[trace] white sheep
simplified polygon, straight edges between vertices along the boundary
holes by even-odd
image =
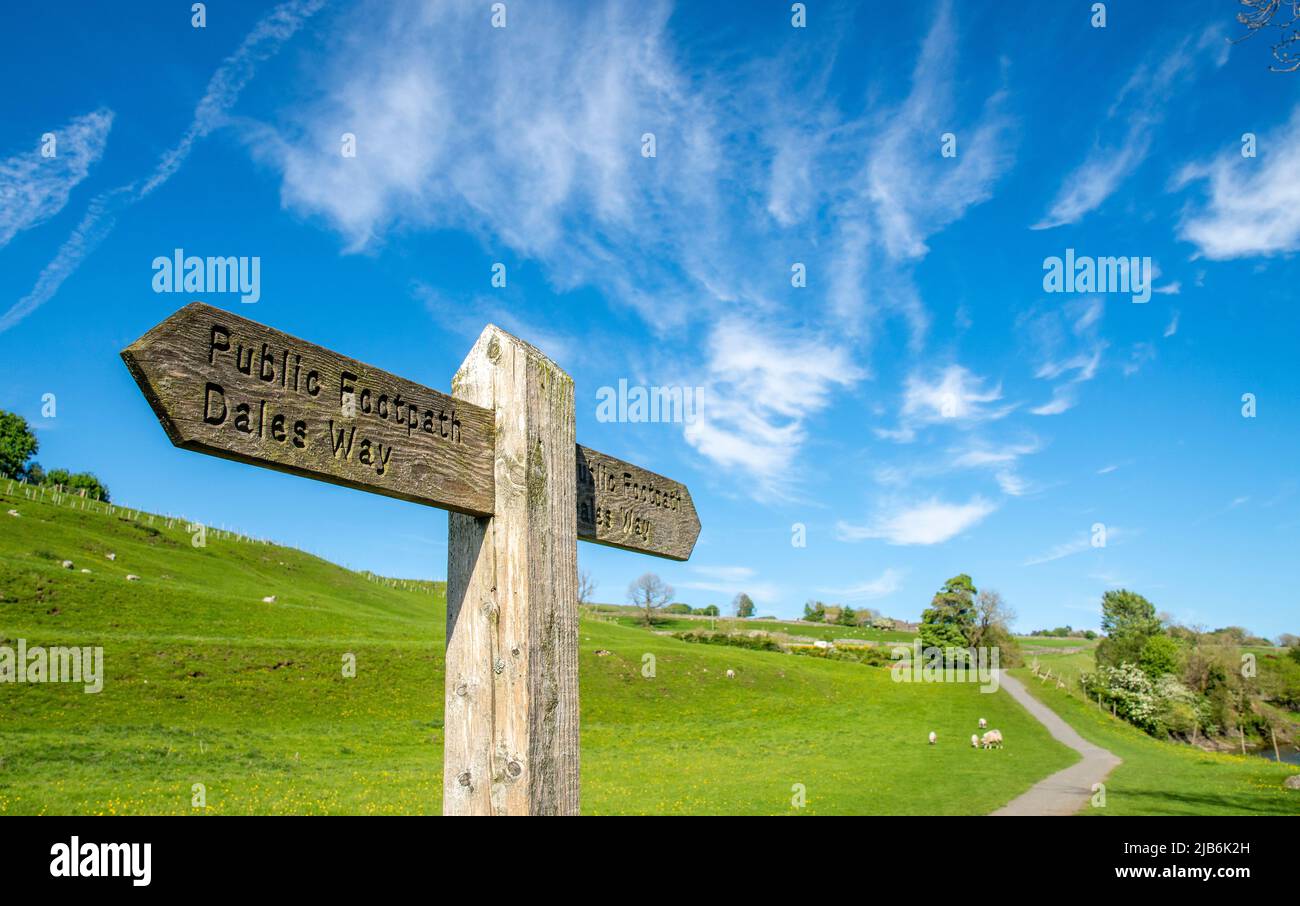
[[[999,730],[993,729],[985,733],[981,740],[981,744],[984,749],[1001,748],[1003,743],[1002,735]]]
[[[734,669],[728,669],[725,676],[729,679],[734,679],[736,676]]]
[[[971,734],[971,744],[973,748],[979,748],[980,742],[980,737],[976,734]]]
[[[978,723],[978,727],[982,730],[987,728],[987,721],[983,718],[979,718]]]
[[[929,744],[931,745],[935,745],[937,741],[937,734],[933,731],[931,731],[928,736]]]

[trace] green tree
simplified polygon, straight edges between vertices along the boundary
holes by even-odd
[[[1148,637],[1142,648],[1138,662],[1139,667],[1153,680],[1157,680],[1161,676],[1166,674],[1181,675],[1182,649],[1178,642],[1166,635],[1160,634]]]
[[[720,608],[716,605],[709,605],[695,610],[692,612],[696,615],[716,617],[720,615]]]
[[[24,418],[14,413],[0,410],[0,478],[19,479],[26,477],[25,467],[28,460],[38,452],[39,443]]]
[[[94,497],[105,502],[110,502],[110,491],[93,473],[84,472],[78,473],[72,473],[65,469],[55,469],[44,474],[40,483],[49,486],[58,486],[68,493],[78,493],[84,489],[87,497]]]
[[[975,599],[977,592],[969,575],[961,574],[949,579],[932,600],[931,606],[923,611],[920,629],[920,637],[925,647],[948,648],[964,648],[969,644],[974,632],[976,617]]]
[[[1101,627],[1106,636],[1098,646],[1095,659],[1099,664],[1115,666],[1125,663],[1138,664],[1148,638],[1161,633],[1162,626],[1153,604],[1141,595],[1124,589],[1109,590],[1103,594]]]
[[[753,616],[755,611],[755,607],[754,603],[748,594],[743,592],[735,596],[732,603],[738,618],[748,618]]]
[[[854,626],[857,622],[857,614],[849,606],[844,606],[839,614],[838,623],[847,626]]]
[[[823,622],[825,618],[825,606],[823,602],[811,600],[805,603],[803,620],[812,622]]]
[[[1145,636],[1150,636],[1160,631],[1161,627],[1154,605],[1141,595],[1124,589],[1106,591],[1102,598],[1102,615],[1101,630],[1108,635],[1138,634]]]

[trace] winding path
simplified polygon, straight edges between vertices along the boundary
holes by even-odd
[[[1094,784],[1101,783],[1122,760],[1108,750],[1088,742],[1054,712],[1035,698],[1019,680],[1001,670],[1000,685],[1036,719],[1043,724],[1054,738],[1080,753],[1082,758],[1079,762],[1040,781],[1024,793],[990,814],[996,816],[1073,815],[1089,802]]]

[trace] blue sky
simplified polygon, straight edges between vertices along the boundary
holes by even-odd
[[[172,449],[116,353],[193,296],[444,391],[480,329],[492,321],[542,347],[576,378],[579,441],[687,483],[705,527],[690,563],[678,564],[580,544],[600,600],[622,601],[628,581],[649,568],[701,606],[749,591],[763,612],[794,616],[813,597],[915,618],[944,578],[962,571],[1006,597],[1023,627],[1096,625],[1104,590],[1131,587],[1183,622],[1300,632],[1288,569],[1300,546],[1296,282],[1300,208],[1300,74],[1271,74],[1265,36],[1236,45],[1232,3],[1109,4],[1106,28],[1092,28],[1090,3],[807,4],[807,27],[792,28],[790,3],[507,3],[506,28],[492,28],[490,3],[348,4],[303,0],[278,5],[208,3],[206,28],[193,28],[187,3],[126,15],[106,4],[7,5],[0,18],[0,362],[0,404],[38,427],[43,465],[97,471],[121,501],[299,545],[351,566],[399,576],[445,577],[445,513]],[[261,300],[246,306],[234,294],[155,294],[151,262],[179,247],[188,254],[260,257]],[[1123,293],[1045,293],[1044,261],[1066,253],[1150,259],[1154,291],[1144,304]],[[699,416],[689,424],[598,421],[597,390],[618,385],[704,388]],[[356,135],[356,157],[340,153],[342,133]],[[57,136],[56,156],[40,156],[44,134]],[[41,417],[45,393],[57,397],[56,417]],[[1243,133],[1255,134],[1256,156],[1242,156]],[[495,263],[506,265],[506,287],[492,286]]]

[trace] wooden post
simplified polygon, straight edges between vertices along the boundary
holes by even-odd
[[[1277,743],[1275,731],[1272,723],[1270,721],[1269,728],[1273,746],[1275,753],[1275,761],[1280,764],[1281,763],[1280,752]]]
[[[579,812],[579,752],[574,390],[571,378],[536,348],[491,325],[485,329],[452,381],[453,397],[495,412],[494,501],[492,518],[449,513],[444,784],[443,812],[447,815],[573,815]]]
[[[537,349],[491,325],[484,330],[454,379],[452,397],[238,316],[195,301],[162,321],[120,354],[173,444],[183,448],[452,511],[448,543],[448,617],[445,706],[444,814],[578,814],[579,764],[576,540],[582,540],[674,560],[689,559],[701,528],[689,490],[681,483],[575,443],[574,387],[571,378]],[[118,508],[96,494],[92,509],[112,516]],[[248,542],[247,535],[220,528],[211,537]],[[411,590],[410,583],[374,577],[391,588]],[[23,484],[26,500],[37,493]]]

